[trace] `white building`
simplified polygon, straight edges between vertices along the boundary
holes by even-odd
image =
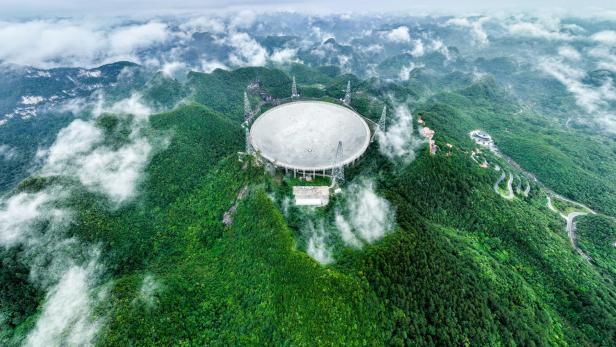
[[[329,187],[325,186],[293,186],[293,193],[296,206],[324,206],[328,204],[329,200]]]

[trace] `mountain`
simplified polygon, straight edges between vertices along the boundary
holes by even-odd
[[[54,176],[33,174],[10,194],[47,194],[53,191],[71,191],[66,198],[51,201],[50,209],[71,209],[71,221],[61,232],[52,221],[31,226],[39,233],[69,240],[83,250],[72,256],[74,261],[91,259],[88,249],[97,249],[96,263],[105,270],[91,279],[92,309],[84,319],[101,322],[96,341],[100,345],[246,344],[253,345],[359,344],[418,345],[610,345],[616,341],[616,292],[612,251],[604,243],[615,236],[610,216],[616,214],[615,181],[600,164],[593,165],[593,157],[609,158],[614,146],[576,129],[553,130],[551,117],[526,109],[494,78],[473,79],[463,74],[432,74],[416,69],[406,84],[330,74],[303,64],[289,67],[296,76],[300,89],[313,88],[323,98],[339,98],[349,79],[354,87],[352,106],[368,117],[377,119],[384,103],[392,110],[416,94],[412,112],[434,131],[439,151],[432,156],[425,145],[418,146],[416,159],[405,165],[391,160],[373,143],[359,165],[347,171],[346,191],[368,179],[395,212],[395,228],[380,240],[357,248],[347,246],[336,231],[328,239],[335,262],[323,266],[305,252],[311,236],[305,225],[322,221],[324,230],[335,230],[346,196],[335,196],[329,206],[312,212],[288,205],[293,178],[271,175],[255,160],[237,153],[244,149],[242,100],[244,87],[258,80],[263,87],[248,93],[253,106],[261,98],[260,91],[279,99],[289,95],[291,77],[281,70],[268,68],[243,68],[231,71],[191,72],[183,82],[158,74],[140,88],[143,101],[171,109],[148,116],[146,125],[137,116],[104,113],[90,125],[104,134],[106,150],[123,150],[146,141],[153,148],[133,200],[116,204],[106,193],[67,173]],[[2,249],[0,300],[3,314],[2,345],[21,345],[52,298],[46,295],[46,285],[28,280],[30,266],[46,267],[34,260],[58,255],[45,247],[33,248],[23,245]],[[593,260],[587,261],[571,247],[563,219],[545,206],[552,189],[599,212],[596,217],[579,217],[579,245]],[[500,152],[481,151],[491,167],[482,169],[475,158],[478,148],[468,134],[477,127],[491,133]],[[526,195],[519,190],[512,199],[503,198],[496,184],[502,172],[510,173],[520,185],[530,187]],[[231,224],[223,224],[223,215],[236,205]],[[555,206],[563,211],[572,208],[562,199]],[[396,127],[397,114],[389,121],[389,127]]]

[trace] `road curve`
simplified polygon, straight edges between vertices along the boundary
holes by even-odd
[[[507,194],[502,194],[499,189],[500,183],[505,179],[506,175],[507,174],[503,171],[501,175],[494,185],[494,191],[502,197],[508,200],[512,200],[514,197],[513,189],[512,185],[513,181],[513,176],[510,172],[507,184],[507,190],[508,190]]]
[[[577,236],[575,232],[576,227],[574,221],[576,217],[589,214],[585,212],[570,212],[566,217],[567,226],[566,227],[569,238],[573,247],[576,251],[578,253],[585,259],[590,262],[591,258],[580,249],[577,244]]]

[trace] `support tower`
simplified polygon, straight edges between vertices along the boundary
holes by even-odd
[[[295,98],[299,97],[299,95],[297,89],[296,79],[294,75],[292,78],[292,93],[291,98]]]
[[[253,114],[251,108],[250,102],[246,90],[244,93],[244,119],[246,123],[250,123],[250,122],[252,119]]]
[[[343,184],[345,180],[344,173],[344,166],[342,162],[343,158],[343,150],[342,141],[339,141],[336,151],[334,163],[332,171],[332,185],[338,184],[339,185]]]
[[[245,130],[245,142],[246,140],[245,147],[245,152],[247,155],[251,155],[254,153],[254,149],[252,145],[250,135],[250,131],[248,125],[246,125],[244,126]]]
[[[343,101],[343,102],[346,106],[350,106],[351,100],[351,88],[350,79],[347,84],[346,91]]]
[[[387,109],[386,104],[383,108],[382,113],[378,122],[378,131],[380,131],[384,133],[386,132],[386,111]]]

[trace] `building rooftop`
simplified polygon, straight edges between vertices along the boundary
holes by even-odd
[[[293,186],[293,193],[295,200],[295,204],[299,206],[324,206],[328,204],[329,200],[329,187],[325,186]]]

